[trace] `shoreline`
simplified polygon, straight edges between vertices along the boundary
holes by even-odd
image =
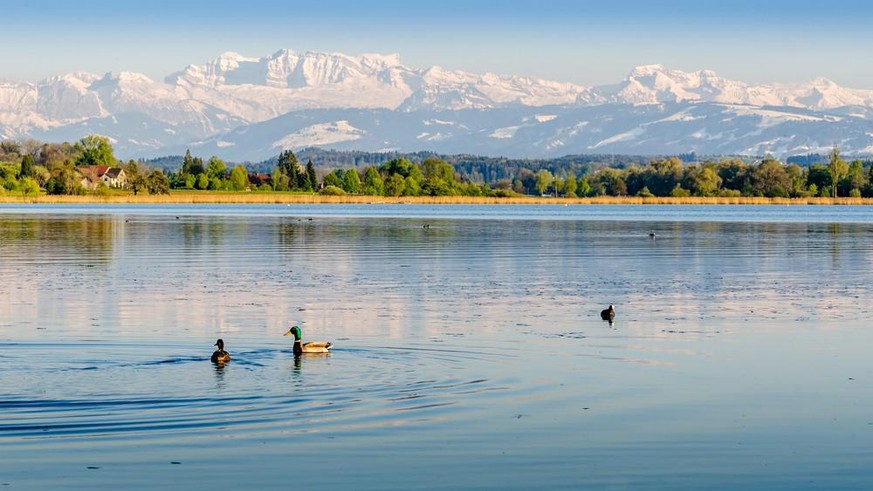
[[[619,205],[637,204],[690,205],[873,205],[873,198],[852,198],[848,197],[832,198],[811,197],[805,198],[725,197],[617,197],[607,196],[584,198],[522,197],[501,198],[466,196],[443,196],[393,197],[349,195],[341,196],[328,196],[309,194],[234,192],[190,192],[182,191],[164,195],[120,195],[102,196],[86,195],[82,196],[56,195],[34,197],[12,196],[0,196],[0,204],[212,204],[481,204],[592,205],[614,204]]]

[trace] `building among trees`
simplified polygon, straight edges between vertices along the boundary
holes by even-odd
[[[88,165],[77,167],[77,171],[81,177],[80,182],[84,188],[91,190],[95,189],[102,183],[108,187],[122,189],[127,186],[127,177],[124,169],[117,167],[112,167],[104,165]]]

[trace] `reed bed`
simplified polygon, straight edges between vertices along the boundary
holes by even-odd
[[[143,195],[121,194],[104,196],[90,195],[79,196],[51,195],[32,196],[0,195],[0,203],[67,204],[547,204],[551,205],[652,204],[679,205],[873,205],[873,198],[824,198],[820,197],[798,198],[729,197],[616,197],[606,196],[586,198],[514,197],[504,198],[460,196],[389,197],[352,195],[334,196],[307,194],[271,192],[206,192],[174,191],[167,195]]]

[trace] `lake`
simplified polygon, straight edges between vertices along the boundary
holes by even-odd
[[[15,489],[227,488],[232,489],[695,489],[861,489],[873,487],[873,329],[873,215],[870,208],[849,206],[247,205],[0,205],[0,486]],[[302,326],[304,340],[332,340],[332,354],[295,357],[285,333],[294,324]],[[220,367],[208,361],[217,337],[224,340],[233,360]],[[598,314],[611,303],[618,313],[612,326]]]

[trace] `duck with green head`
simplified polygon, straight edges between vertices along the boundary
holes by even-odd
[[[293,335],[294,337],[293,353],[297,356],[307,353],[328,353],[333,343],[320,341],[303,343],[302,340],[302,329],[296,325],[289,329],[284,335],[285,336]]]
[[[210,360],[214,363],[222,364],[228,362],[231,358],[228,352],[224,350],[224,343],[222,339],[218,339],[215,345],[217,348],[213,353]]]

